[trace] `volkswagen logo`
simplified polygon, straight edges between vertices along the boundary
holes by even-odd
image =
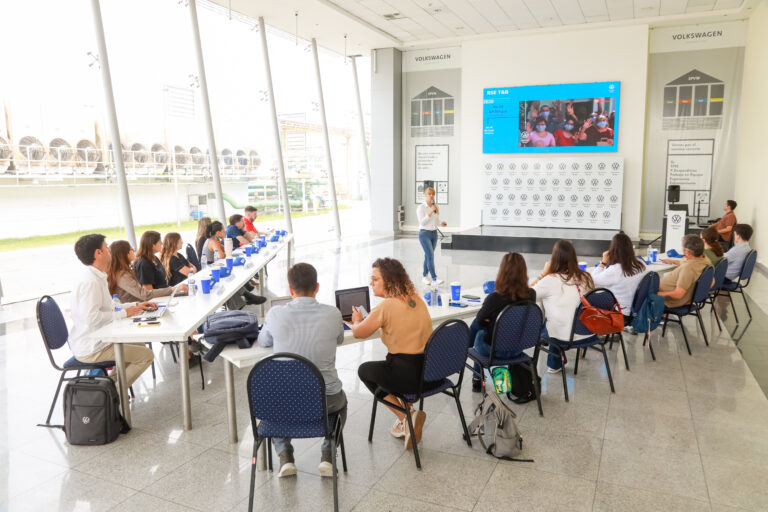
[[[491,210],[491,214],[494,215],[496,215],[498,211],[496,208],[492,208]]]
[[[522,184],[522,179],[520,178],[516,178],[515,180],[515,184],[519,186]]]
[[[592,186],[594,187],[598,186],[599,182],[599,180],[595,178],[594,177],[591,181]]]
[[[529,217],[532,216],[533,216],[534,211],[532,210],[534,209],[528,209],[526,212]]]
[[[539,194],[535,194],[532,196],[533,200],[534,201],[539,201],[540,197]]]
[[[598,165],[598,169],[600,170],[604,170],[606,166],[607,165],[603,162],[600,162]]]
[[[599,202],[603,202],[604,200],[604,196],[602,195],[598,195],[597,197],[597,201]]]
[[[612,184],[612,179],[608,178],[607,177],[604,181],[605,186],[611,186]]]
[[[493,177],[491,181],[492,185],[497,185],[498,183],[498,179]]]
[[[579,164],[577,162],[573,162],[571,166],[572,169],[574,170],[578,170],[579,168]]]
[[[511,163],[510,162],[509,167],[511,170],[515,170],[517,166],[516,165],[515,163]]]
[[[500,193],[496,195],[497,200],[501,201],[503,199],[504,195]]]
[[[584,216],[584,211],[582,210],[578,210],[577,213],[577,217],[581,217],[580,218]]]
[[[588,194],[583,197],[584,202],[587,203],[591,201],[591,196]]]
[[[598,212],[594,210],[590,211],[590,217],[592,218],[596,218],[598,214]]]
[[[585,180],[584,178],[579,178],[577,183],[578,183],[579,186],[584,186],[586,181]]]
[[[530,186],[534,185],[535,181],[533,178],[530,178],[527,180],[527,184]]]
[[[90,417],[86,416],[83,416],[81,420],[83,424],[87,425],[88,424],[89,424],[91,420]]]
[[[545,216],[546,215],[546,211],[543,209],[539,209],[538,211],[538,215],[541,217]]]
[[[565,182],[567,187],[572,185],[573,181],[571,178],[567,178]]]
[[[492,168],[492,164],[490,163],[486,163],[485,165],[485,169],[487,170],[491,170]]]
[[[528,164],[526,163],[522,163],[521,165],[521,169],[523,170],[527,170],[528,168]]]
[[[607,219],[608,218],[610,218],[611,214],[612,213],[608,210],[605,210],[603,213],[603,217]]]
[[[552,170],[554,166],[554,164],[550,162],[549,161],[546,165],[546,169],[548,170]]]
[[[565,170],[566,168],[566,164],[565,162],[561,162],[558,167],[559,167],[560,170]]]
[[[541,168],[541,164],[537,162],[538,163],[534,163],[534,167],[533,165],[534,170],[539,170]]]
[[[671,218],[672,222],[676,224],[680,223],[682,220],[682,219],[681,215],[677,214],[674,214]]]
[[[484,196],[486,200],[490,200],[492,196],[491,195],[490,193],[486,193],[485,196]]]
[[[620,166],[621,165],[617,162],[613,162],[611,166],[613,170],[618,170]]]
[[[555,178],[552,181],[552,185],[554,186],[558,186],[559,184],[559,179]]]
[[[617,202],[618,198],[618,196],[614,194],[610,197],[610,201],[614,203]]]
[[[521,194],[520,198],[522,201],[526,201],[528,196],[526,195],[528,194]]]
[[[564,216],[566,217],[570,217],[572,214],[571,210],[565,210],[564,212]]]
[[[510,201],[514,201],[515,197],[515,194],[511,193],[510,195],[509,193],[509,197],[508,195]]]
[[[509,185],[510,183],[510,179],[505,177],[503,181],[504,185]]]
[[[510,212],[508,208],[507,210],[506,207],[502,212],[504,216],[508,216]]]
[[[578,196],[574,194],[573,193],[570,197],[571,202],[576,202],[578,200]]]
[[[551,216],[556,217],[558,216],[558,210],[552,210],[551,212]]]
[[[551,194],[547,194],[546,196],[545,194],[545,200],[548,201],[552,201],[553,196]]]
[[[504,168],[504,167],[503,163],[499,163],[498,165],[497,163],[497,169],[499,170],[503,170]]]
[[[562,202],[565,201],[565,196],[564,194],[560,194],[559,196],[558,194],[558,201]]]
[[[591,170],[593,166],[594,165],[590,162],[586,162],[584,166],[586,170]]]
[[[520,216],[522,212],[521,213],[521,209],[515,209],[514,211],[514,215],[516,216]]]
[[[539,180],[539,184],[542,186],[545,186],[547,182],[548,181],[544,178],[542,178]]]

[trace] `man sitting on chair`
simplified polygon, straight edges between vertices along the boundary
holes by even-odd
[[[690,304],[693,296],[695,284],[705,267],[709,265],[709,260],[704,254],[704,244],[699,235],[690,234],[683,237],[683,248],[684,258],[678,267],[664,275],[660,281],[658,295],[664,297],[666,307],[672,308]]]
[[[733,228],[734,246],[723,255],[728,261],[728,268],[726,272],[726,282],[731,282],[739,278],[745,260],[747,255],[751,249],[748,242],[753,234],[753,228],[748,224],[735,224]]]
[[[335,307],[318,303],[315,298],[319,289],[316,270],[312,265],[305,263],[297,263],[289,269],[287,275],[292,301],[285,305],[271,308],[268,312],[258,338],[259,345],[263,347],[274,346],[274,353],[285,352],[299,355],[309,360],[317,366],[325,380],[327,410],[329,414],[339,412],[343,424],[346,418],[346,409],[347,401],[335,367],[336,347],[343,342],[343,323],[340,311]],[[297,471],[294,461],[291,439],[274,438],[273,441],[280,460],[279,477],[295,475]],[[332,477],[332,457],[330,440],[325,439],[321,449],[321,461],[318,467],[321,476]]]
[[[105,236],[100,234],[90,234],[82,237],[75,243],[75,252],[78,258],[85,266],[72,290],[71,296],[70,313],[73,323],[68,340],[72,353],[79,362],[90,363],[115,360],[114,346],[93,337],[93,333],[103,326],[113,321],[112,300],[108,289],[107,274],[111,259],[111,252],[105,241]],[[130,387],[134,382],[152,363],[154,356],[153,351],[140,344],[124,344],[123,349],[126,366],[126,385]],[[119,318],[131,317],[158,306],[150,301],[133,305],[124,303]],[[114,371],[111,377],[115,379]]]

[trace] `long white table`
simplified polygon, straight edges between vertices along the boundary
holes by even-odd
[[[266,265],[276,257],[280,250],[286,249],[287,258],[290,263],[290,247],[294,235],[288,233],[278,242],[271,242],[258,253],[246,258],[246,265],[234,266],[231,276],[221,279],[213,288],[210,294],[203,294],[200,279],[210,278],[210,268],[195,274],[197,285],[197,293],[193,296],[176,297],[162,317],[159,325],[141,327],[130,318],[119,320],[106,325],[95,332],[94,336],[105,342],[114,344],[118,381],[118,390],[120,394],[123,414],[130,425],[131,419],[125,379],[125,367],[123,343],[141,343],[174,341],[179,343],[179,361],[182,408],[185,431],[192,428],[189,384],[188,351],[188,339],[212,312],[216,311],[258,273],[260,277],[259,283],[260,293],[264,293],[265,280],[264,271]],[[168,299],[160,299],[156,301],[161,304]],[[240,254],[239,249],[235,254]]]

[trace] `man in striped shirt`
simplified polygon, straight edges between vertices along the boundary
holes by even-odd
[[[305,263],[297,263],[289,269],[287,275],[292,301],[283,306],[271,308],[268,312],[258,338],[258,344],[263,347],[273,347],[275,353],[284,352],[296,354],[306,358],[316,365],[324,378],[326,389],[326,400],[328,413],[340,412],[342,425],[346,418],[346,407],[347,401],[335,367],[336,347],[343,342],[343,323],[340,311],[333,306],[318,303],[315,298],[319,289],[316,270],[312,265]],[[274,438],[273,441],[280,460],[279,477],[295,475],[297,470],[294,461],[291,439]],[[321,461],[318,467],[321,476],[332,477],[331,445],[329,440],[323,440],[321,452]]]

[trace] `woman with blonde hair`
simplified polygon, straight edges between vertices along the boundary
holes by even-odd
[[[202,261],[203,246],[205,242],[209,237],[208,232],[208,227],[212,223],[212,219],[206,216],[200,218],[198,222],[198,226],[197,231],[195,238],[195,246],[197,254],[199,260]]]
[[[419,235],[419,240],[423,249],[425,254],[423,266],[422,277],[424,284],[430,284],[435,280],[439,285],[443,280],[437,279],[434,261],[434,253],[437,243],[437,233],[438,227],[446,226],[446,223],[439,220],[439,208],[435,201],[435,191],[433,187],[429,187],[424,190],[424,202],[419,205],[417,209],[417,216],[420,228]]]
[[[170,287],[148,290],[141,285],[134,274],[132,267],[135,257],[135,251],[126,240],[117,240],[110,245],[111,259],[110,266],[107,273],[107,279],[110,294],[117,294],[121,303],[144,302],[157,298],[171,295],[175,288]],[[186,285],[181,284],[177,287],[181,293],[186,292]]]
[[[180,234],[175,232],[166,234],[160,254],[160,261],[165,269],[166,277],[170,286],[173,286],[182,282],[189,276],[190,271],[197,271],[197,269],[179,252],[183,246],[183,241]]]

